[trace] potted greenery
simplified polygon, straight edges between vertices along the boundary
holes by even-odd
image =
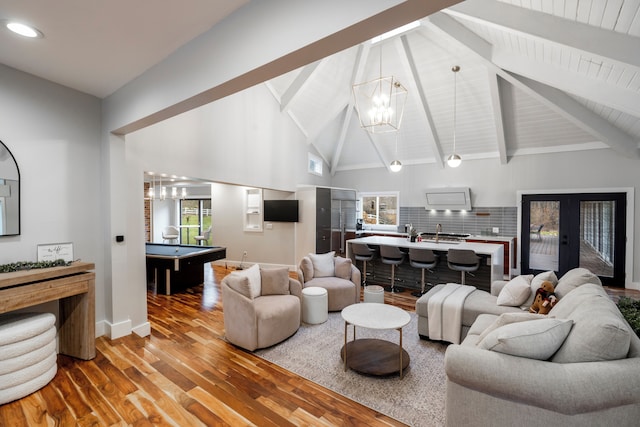
[[[410,241],[413,242],[415,242],[418,235],[418,233],[416,229],[412,226],[411,226],[409,230]]]
[[[618,307],[623,316],[637,335],[640,336],[640,301],[627,297],[621,296],[617,304]]]

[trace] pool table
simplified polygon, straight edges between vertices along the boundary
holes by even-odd
[[[203,283],[204,279],[204,264],[210,262],[221,259],[226,258],[226,248],[213,246],[206,247],[202,246],[152,243],[146,243],[146,259],[147,281],[148,285],[155,284],[157,293],[169,295]]]

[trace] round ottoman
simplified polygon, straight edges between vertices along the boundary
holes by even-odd
[[[56,333],[55,316],[50,313],[10,313],[0,315],[0,405],[19,399],[36,391],[48,384],[57,372]]]
[[[319,324],[328,320],[328,294],[326,289],[319,287],[307,287],[302,290],[302,322],[309,324]]]
[[[374,285],[369,285],[364,287],[364,302],[369,303],[379,303],[384,304],[384,289],[382,286]]]

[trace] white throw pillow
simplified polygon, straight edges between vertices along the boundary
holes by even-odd
[[[515,356],[539,360],[548,360],[560,348],[570,332],[574,321],[566,319],[546,318],[545,319],[533,320],[509,324],[495,329],[476,345],[481,348]]]
[[[530,289],[531,287],[531,292],[529,296],[525,302],[520,306],[524,310],[528,310],[534,301],[536,292],[540,287],[544,281],[548,281],[552,283],[554,287],[558,284],[558,279],[554,271],[546,271],[535,275],[531,281]]]
[[[547,318],[547,316],[535,313],[521,312],[515,312],[511,313],[504,313],[497,317],[495,321],[486,328],[478,337],[477,343],[479,343],[491,332],[500,327],[504,326],[508,324],[526,321],[542,319]]]
[[[334,259],[335,251],[333,251],[323,254],[313,254],[311,253],[308,255],[313,265],[314,270],[313,277],[335,277],[335,272]]]
[[[261,295],[261,275],[258,263],[247,269],[233,272],[227,277],[227,282],[230,287],[248,298],[253,299]]]
[[[497,305],[504,306],[510,306],[514,307],[519,306],[525,302],[531,293],[530,283],[533,278],[533,275],[520,275],[509,281],[503,288],[499,294],[497,300]]]

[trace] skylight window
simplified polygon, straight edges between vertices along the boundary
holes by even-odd
[[[409,31],[420,26],[420,21],[414,21],[409,23],[371,39],[371,43],[374,44],[380,42],[384,40],[398,35]]]

